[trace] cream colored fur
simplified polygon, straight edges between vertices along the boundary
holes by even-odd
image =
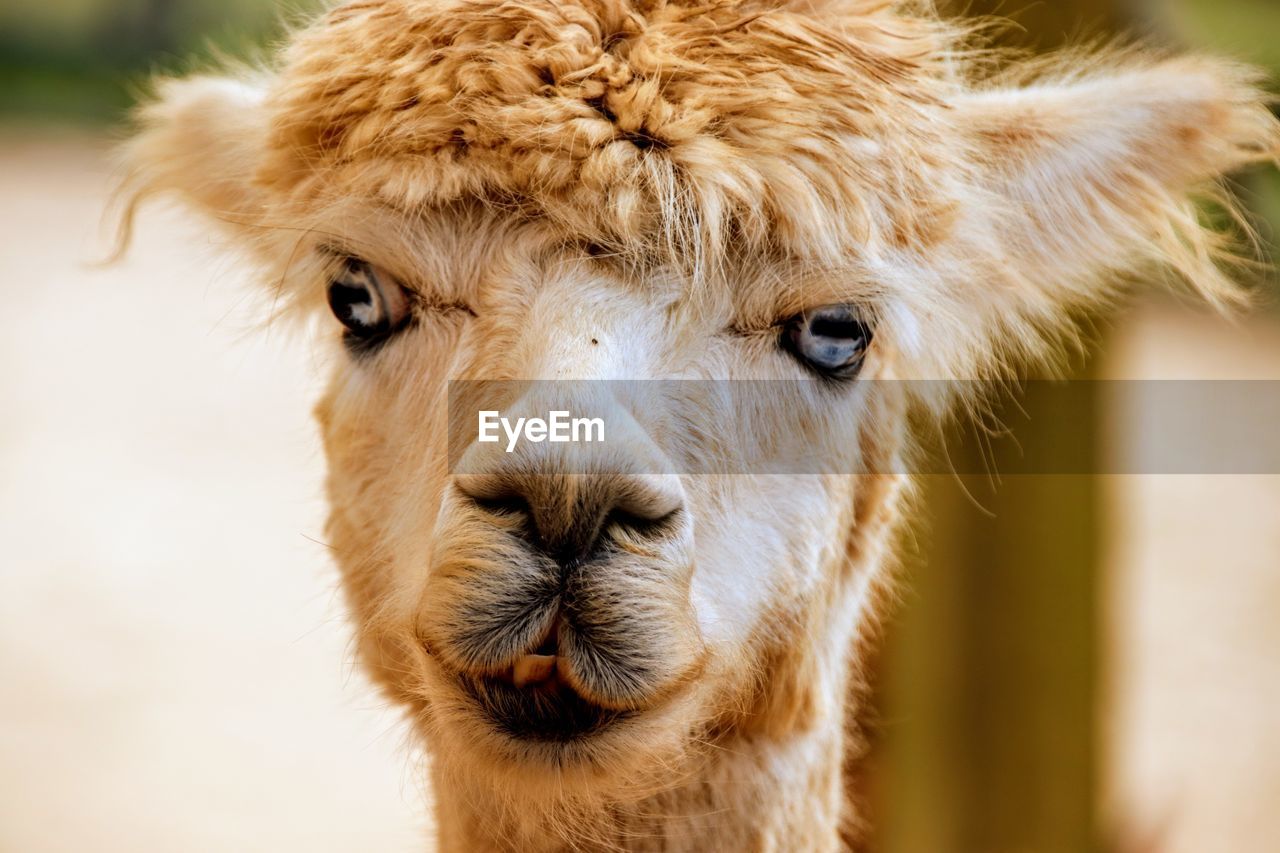
[[[648,667],[646,679],[612,692],[569,668],[568,683],[597,705],[629,713],[625,725],[553,746],[506,737],[480,716],[458,679],[509,668],[510,650],[476,656],[474,628],[527,582],[532,558],[495,519],[478,511],[446,462],[445,383],[454,378],[805,378],[804,370],[777,347],[777,323],[808,308],[850,302],[876,320],[876,337],[861,378],[995,378],[1016,361],[1048,354],[1074,308],[1103,302],[1120,274],[1166,266],[1218,304],[1239,300],[1217,264],[1227,257],[1221,237],[1203,225],[1191,193],[1213,193],[1220,174],[1277,156],[1280,133],[1253,71],[1224,60],[1127,52],[1080,53],[997,72],[960,26],[939,20],[925,4],[854,0],[792,5],[744,0],[366,0],[344,4],[292,38],[274,67],[256,74],[163,81],[128,149],[131,197],[174,191],[225,229],[259,263],[280,304],[319,321],[334,353],[329,389],[317,409],[329,461],[330,543],[341,567],[365,665],[407,710],[430,753],[441,850],[827,850],[854,843],[860,819],[846,780],[856,770],[861,648],[878,614],[903,487],[906,409],[916,403],[941,411],[958,402],[945,393],[904,401],[889,383],[859,381],[838,395],[815,392],[776,402],[722,442],[685,434],[668,438],[713,460],[769,462],[772,437],[784,433],[874,473],[856,476],[673,476],[632,484],[650,503],[683,507],[677,527],[657,545],[619,528],[608,533],[620,557],[586,589],[623,627],[615,638]],[[338,327],[321,312],[334,249],[381,265],[415,294],[415,323],[375,356],[352,360],[338,345]],[[576,480],[561,475],[545,497],[571,514]],[[640,433],[669,430],[658,412],[635,408]]]

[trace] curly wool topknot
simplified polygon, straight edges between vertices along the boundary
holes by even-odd
[[[946,61],[954,33],[935,17],[880,0],[848,0],[823,9],[821,21],[804,11],[744,0],[370,0],[343,5],[293,41],[271,99],[271,151],[261,178],[306,204],[355,192],[408,208],[476,198],[534,216],[624,253],[653,253],[696,270],[719,260],[730,243],[836,264],[855,245],[861,253],[926,244],[944,229],[954,207],[944,179],[957,165],[945,163],[945,95],[951,88]]]

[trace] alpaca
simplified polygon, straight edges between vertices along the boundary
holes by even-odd
[[[262,269],[278,311],[313,319],[332,352],[330,383],[316,409],[329,467],[327,528],[366,669],[407,714],[428,752],[440,850],[833,850],[856,845],[862,817],[852,798],[866,643],[884,609],[895,528],[909,491],[909,410],[939,415],[973,397],[890,379],[995,380],[1017,363],[1050,358],[1078,308],[1105,302],[1117,278],[1160,265],[1218,306],[1242,301],[1219,262],[1229,257],[1223,236],[1203,223],[1190,193],[1214,191],[1222,174],[1280,153],[1280,130],[1254,71],[1227,61],[1113,49],[1020,63],[982,51],[973,27],[942,19],[926,3],[848,0],[352,0],[294,34],[270,69],[162,81],[127,149],[129,199],[170,192],[206,215]],[[655,406],[622,400],[633,435],[579,471],[548,443],[535,455],[465,440],[453,464],[450,392],[456,380],[790,380],[787,393],[757,402],[752,422],[720,438]],[[780,435],[850,464],[843,474],[685,474],[681,460],[768,462]],[[506,401],[522,414],[556,407],[557,383],[529,385]]]

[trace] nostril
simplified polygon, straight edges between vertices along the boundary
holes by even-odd
[[[620,508],[614,508],[608,514],[605,521],[605,527],[616,525],[646,538],[659,538],[670,533],[678,523],[682,510],[677,508],[656,516],[643,515]]]
[[[617,544],[636,549],[677,536],[684,522],[682,493],[653,478],[615,474],[577,475],[538,474],[520,471],[503,476],[459,475],[455,483],[459,495],[487,517],[500,532],[521,538],[533,549],[557,563],[567,573],[593,558],[614,538]]]
[[[492,515],[508,516],[519,514],[529,515],[531,510],[524,491],[515,483],[505,478],[474,475],[464,475],[456,477],[454,485],[459,496]]]
[[[500,494],[492,496],[471,496],[471,500],[480,508],[491,514],[505,516],[530,514],[530,508],[527,501],[521,496],[513,494]]]

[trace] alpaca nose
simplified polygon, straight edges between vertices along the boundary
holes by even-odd
[[[656,405],[650,397],[641,397],[635,387],[606,382],[537,382],[485,385],[480,390],[489,395],[482,404],[471,398],[461,407],[463,424],[483,423],[478,413],[501,409],[503,438],[513,422],[568,413],[596,415],[602,426],[590,441],[485,440],[479,429],[465,437],[465,449],[454,467],[454,481],[460,493],[488,512],[522,517],[525,536],[535,548],[564,565],[584,560],[597,551],[605,533],[615,526],[629,528],[632,533],[655,535],[678,514],[683,503],[683,490],[667,459],[648,432],[631,413],[640,407]]]
[[[598,551],[605,533],[611,526],[620,526],[642,535],[657,535],[677,517],[683,503],[677,482],[666,476],[605,471],[594,473],[552,473],[534,470],[517,462],[502,470],[479,475],[463,475],[456,478],[459,491],[487,512],[508,515],[521,514],[526,521],[526,534],[533,546],[563,566],[585,561]]]
[[[475,400],[467,386],[451,390],[451,424],[460,426],[456,455],[450,450],[451,486],[437,518],[443,545],[433,556],[419,621],[425,644],[451,668],[482,685],[476,700],[498,714],[515,714],[521,727],[531,720],[554,733],[567,726],[596,727],[600,709],[639,711],[650,707],[696,666],[701,646],[692,608],[693,524],[681,478],[661,448],[662,432],[646,428],[634,411],[656,423],[657,407],[609,383],[551,383],[499,385],[495,399]],[[513,423],[563,410],[605,418],[604,442],[554,442],[532,439],[500,443],[481,440],[477,413],[496,410]]]

